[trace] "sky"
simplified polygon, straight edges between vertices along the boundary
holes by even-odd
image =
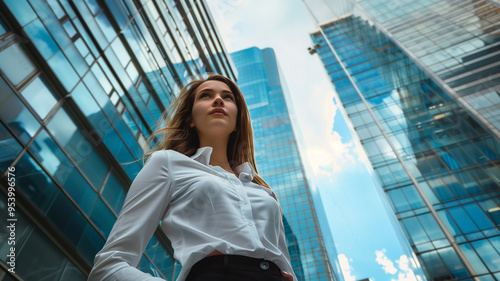
[[[317,54],[310,55],[307,48],[313,45],[308,33],[318,29],[301,0],[206,0],[228,52],[234,52],[252,47],[265,48],[273,48],[285,77],[292,106],[291,118],[294,122],[296,134],[300,134],[299,141],[302,160],[311,172],[308,176],[313,178],[314,186],[321,195],[331,231],[333,237],[345,281],[352,281],[369,278],[374,281],[391,280],[399,281],[422,280],[412,270],[409,248],[396,219],[382,190],[374,176],[365,153],[358,140],[352,137],[350,132],[351,124],[346,122],[336,101],[333,87],[325,70]]]

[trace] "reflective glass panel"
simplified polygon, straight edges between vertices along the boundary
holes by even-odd
[[[80,173],[46,132],[42,131],[30,146],[29,148],[49,172],[64,188],[73,199],[82,209],[85,213],[89,214],[95,202],[97,195]]]
[[[50,58],[53,54],[59,50],[58,46],[52,37],[39,19],[38,19],[27,25],[24,29],[25,31],[33,42],[35,46],[39,51],[44,58],[46,59]]]
[[[49,123],[47,127],[59,143],[78,166],[82,169],[83,173],[87,176],[96,188],[100,187],[108,168],[99,155],[96,153],[97,149],[82,132],[85,132],[85,130],[76,125],[68,115],[64,108],[61,108],[54,116]]]
[[[42,119],[43,119],[54,106],[58,102],[54,94],[50,88],[47,85],[44,79],[39,76],[32,81],[21,93],[24,97],[30,104],[35,110]]]
[[[110,42],[116,37],[116,33],[105,14],[106,13],[100,13],[99,15],[95,17],[95,19],[102,31],[108,41],[109,42]]]
[[[101,193],[103,197],[106,201],[114,210],[118,214],[120,211],[126,196],[126,192],[121,182],[117,178],[113,172],[111,172]]]
[[[111,45],[122,66],[125,67],[130,60],[130,57],[124,46],[120,40],[115,40]]]
[[[26,197],[43,213],[45,214],[52,204],[57,194],[61,193],[60,189],[54,183],[51,179],[28,153],[24,153],[20,160],[16,165],[16,171],[19,175],[17,178],[17,185],[19,190],[23,192]]]
[[[470,275],[469,274],[465,268],[465,267],[456,254],[454,250],[450,247],[447,248],[438,250],[439,254],[444,262],[455,278],[459,279],[460,278],[468,277]]]
[[[403,222],[409,234],[410,234],[414,244],[418,244],[430,241],[425,232],[416,217],[413,218],[405,219]]]
[[[90,264],[93,264],[94,258],[98,251],[101,250],[104,245],[104,240],[90,224],[87,224],[83,235],[77,247],[78,251],[84,256]]]
[[[500,256],[498,253],[488,241],[488,240],[485,239],[483,240],[476,241],[471,243],[473,247],[489,269],[491,271],[499,271],[500,269],[500,263],[496,261],[500,260]]]
[[[57,51],[55,55],[48,60],[47,62],[52,69],[55,73],[67,91],[70,92],[74,86],[75,86],[79,79],[79,77],[73,68],[64,55],[61,51]]]
[[[86,57],[89,53],[89,50],[85,44],[85,43],[82,38],[78,38],[75,42],[74,44],[75,46],[82,56],[82,57]]]
[[[449,212],[455,221],[462,231],[464,233],[468,233],[476,231],[478,231],[477,227],[463,209],[462,207],[455,207],[449,209]]]
[[[153,235],[147,246],[145,251],[146,253],[157,267],[160,269],[165,276],[170,276],[172,273],[174,265],[174,260],[170,256],[162,244],[158,240],[155,235]]]
[[[22,49],[18,43],[15,43],[0,52],[0,70],[5,74],[12,84],[18,85],[29,75],[36,69],[34,65]]]
[[[450,278],[449,273],[446,266],[445,266],[435,250],[431,252],[421,254],[421,257],[432,278],[436,280],[446,280]]]
[[[26,278],[26,280],[58,280],[65,263],[67,259],[61,252],[41,231],[34,227],[21,247],[21,244],[18,249],[16,261],[16,273]]]
[[[70,262],[68,261],[61,276],[59,280],[83,281],[87,281],[87,277],[76,267]]]
[[[85,0],[85,2],[86,2],[89,9],[92,13],[93,14],[95,15],[101,8],[100,7],[96,1],[97,0]]]
[[[35,13],[29,4],[26,0],[4,0],[5,3],[14,15],[20,24],[23,26],[33,20],[37,17]]]
[[[69,20],[65,22],[64,22],[63,26],[69,36],[72,37],[77,33],[76,30],[70,20]]]
[[[48,5],[49,5],[59,20],[60,19],[66,15],[66,14],[62,8],[59,4],[57,0],[47,0]]]
[[[4,126],[0,124],[0,172],[4,172],[9,167],[13,160],[22,149],[21,145],[17,142]]]
[[[470,245],[471,244],[466,243],[465,244],[461,244],[460,247],[466,256],[467,258],[478,274],[483,274],[488,273],[488,271],[485,266],[484,264],[479,258],[475,252]]]
[[[69,199],[62,193],[58,193],[55,199],[48,212],[47,211],[47,216],[54,224],[66,237],[72,244],[76,246],[81,237],[84,228],[88,221],[83,217],[81,213]]]
[[[98,199],[90,216],[91,219],[96,225],[104,236],[108,236],[110,232],[112,227],[116,220],[116,218],[106,205],[99,199]]]
[[[14,133],[25,143],[29,141],[34,135],[40,126],[38,122],[17,96],[10,88],[0,76],[0,116],[7,124]]]

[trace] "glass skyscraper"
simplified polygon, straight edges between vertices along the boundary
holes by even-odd
[[[236,80],[236,72],[219,36],[204,1],[156,0],[145,1],[133,0],[1,0],[0,5],[0,168],[2,175],[0,198],[0,215],[2,227],[0,231],[0,280],[85,280],[93,264],[94,255],[101,249],[121,207],[128,188],[141,166],[142,150],[160,115],[171,102],[180,88],[194,75],[216,72]],[[139,269],[168,280],[174,280],[181,267],[174,261],[168,239],[160,230],[156,232],[147,247]],[[8,217],[8,198],[15,198],[14,217]],[[15,179],[16,189],[13,194],[8,193],[7,179]],[[8,218],[15,218],[15,233],[6,228]],[[15,247],[15,265],[9,264],[10,247]],[[13,232],[15,237],[15,245],[8,242]],[[12,167],[16,170],[8,174],[8,167]]]
[[[258,172],[275,191],[281,204],[287,236],[288,247],[291,257],[294,270],[299,280],[343,280],[339,268],[335,249],[331,243],[327,250],[323,236],[331,237],[327,222],[320,228],[319,216],[318,212],[324,212],[322,205],[315,208],[314,199],[308,183],[298,149],[296,138],[290,116],[290,105],[287,101],[288,95],[285,81],[280,69],[273,50],[268,48],[261,50],[255,47],[230,53],[239,74],[238,83],[248,105],[252,121],[255,141],[255,149]],[[333,257],[333,264],[329,264]]]
[[[500,146],[498,134],[498,115],[500,111],[500,90],[498,61],[500,41],[499,6],[493,1],[387,1],[363,0],[351,2],[353,13],[332,16],[331,20],[318,24],[319,29],[311,33],[311,38],[336,90],[344,114],[350,121],[367,154],[385,193],[415,254],[414,262],[415,268],[422,268],[428,280],[500,280]],[[304,1],[315,17],[319,1]],[[333,1],[323,1],[324,6],[334,10]]]

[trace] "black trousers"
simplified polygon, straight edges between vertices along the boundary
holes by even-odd
[[[279,267],[271,261],[236,255],[216,255],[205,258],[193,265],[185,281],[282,281],[286,280],[283,276]]]

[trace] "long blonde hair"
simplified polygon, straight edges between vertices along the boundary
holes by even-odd
[[[245,162],[249,162],[253,167],[255,172],[255,176],[252,181],[255,183],[270,189],[270,187],[258,174],[255,159],[253,139],[253,131],[249,112],[245,101],[241,92],[235,83],[227,77],[217,74],[211,74],[205,79],[197,79],[192,81],[182,88],[178,97],[167,109],[161,116],[158,124],[158,128],[151,134],[147,140],[144,155],[145,159],[158,150],[174,150],[189,157],[195,153],[199,147],[199,138],[196,129],[189,126],[192,121],[192,110],[194,102],[196,89],[204,82],[213,80],[225,83],[230,89],[234,96],[238,110],[238,114],[236,124],[236,132],[231,133],[228,141],[227,150],[227,156],[232,169]],[[156,136],[158,136],[158,141],[150,149],[150,145]]]

